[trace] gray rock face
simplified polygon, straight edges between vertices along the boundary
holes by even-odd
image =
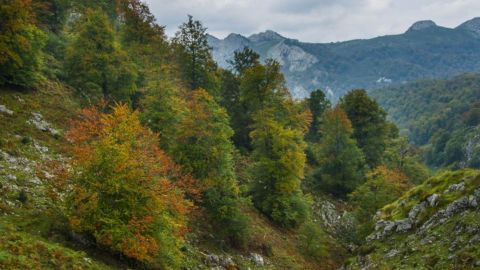
[[[265,262],[263,257],[260,255],[256,253],[251,253],[250,255],[250,259],[258,266],[264,266]]]
[[[9,115],[13,115],[13,111],[8,109],[5,105],[0,105],[0,113],[3,113]]]
[[[463,182],[461,182],[457,184],[452,184],[449,188],[444,191],[444,193],[448,193],[460,191],[464,190],[465,186],[465,183]]]
[[[385,258],[391,258],[396,256],[401,253],[398,250],[394,249],[390,250],[385,256]]]
[[[226,255],[206,254],[204,260],[205,264],[211,267],[211,269],[236,269],[236,265],[231,257],[227,255]]]
[[[409,230],[413,227],[412,224],[412,220],[408,218],[406,219],[404,219],[395,221],[396,227],[396,232],[405,232]]]
[[[55,136],[58,135],[60,135],[60,131],[52,127],[51,124],[44,120],[42,114],[38,113],[32,113],[32,118],[31,118],[27,121],[28,123],[33,125],[38,129],[42,131],[48,132]]]
[[[433,194],[427,198],[427,201],[430,207],[435,207],[437,205],[440,198],[440,195],[436,194]]]
[[[408,219],[414,221],[420,212],[426,207],[427,203],[425,201],[416,205],[409,211],[408,215]]]
[[[381,220],[377,221],[375,228],[375,232],[367,237],[367,241],[383,238],[393,232],[405,232],[411,230],[415,225],[419,223],[418,214],[423,211],[427,207],[433,207],[437,205],[440,197],[438,194],[433,194],[424,201],[412,207],[408,214],[408,218],[393,221]],[[441,224],[447,221],[452,216],[468,209],[479,207],[480,197],[480,187],[474,191],[474,194],[467,197],[463,197],[451,203],[444,209],[437,212],[431,217],[418,229],[417,233],[421,234],[437,224]],[[448,188],[449,192],[461,190],[465,189],[464,182],[452,185]]]
[[[452,216],[456,214],[460,213],[469,209],[478,207],[477,201],[480,200],[480,189],[477,189],[474,193],[474,195],[468,198],[464,197],[458,199],[449,204],[445,209],[441,210],[436,213],[428,220],[422,225],[418,231],[419,235],[427,231],[433,227],[437,224],[441,224],[445,222]]]

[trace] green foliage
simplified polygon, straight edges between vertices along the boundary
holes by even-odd
[[[35,7],[35,11],[37,18],[38,23],[41,27],[50,31],[57,34],[60,33],[66,21],[69,14],[70,9],[72,8],[73,0],[32,0],[32,2]]]
[[[373,217],[376,212],[385,205],[394,201],[410,188],[410,185],[405,175],[398,171],[393,171],[384,166],[379,166],[367,175],[365,183],[357,187],[349,196],[350,203],[355,206],[354,215],[358,223],[357,232],[357,237],[358,241],[361,241],[372,232],[374,225],[374,221]]]
[[[239,193],[234,171],[233,155],[234,147],[230,139],[233,133],[228,121],[228,116],[225,110],[217,104],[213,98],[203,88],[190,93],[187,100],[188,116],[183,119],[179,126],[175,144],[172,154],[177,162],[182,165],[183,171],[190,174],[199,181],[204,191],[203,205],[212,216],[212,221],[220,235],[231,241],[234,245],[244,245],[247,238],[248,221],[240,211]]]
[[[0,3],[0,85],[9,84],[25,87],[36,87],[42,77],[40,73],[43,63],[43,55],[42,50],[46,43],[46,34],[33,24],[34,16],[34,12],[32,9],[32,4],[30,0],[14,0]]]
[[[318,142],[321,136],[319,129],[321,125],[321,117],[324,112],[331,107],[331,103],[326,97],[323,91],[319,89],[311,92],[310,97],[306,99],[307,104],[310,111],[312,115],[312,122],[306,137],[307,140],[310,141]]]
[[[23,232],[19,232],[12,227],[0,228],[0,268],[3,269],[93,269],[97,270],[106,269],[113,269],[101,263],[94,261],[83,252],[76,251],[72,249],[64,247],[58,244],[48,242],[38,237]]]
[[[478,141],[475,137],[475,129],[478,125],[478,102],[480,95],[478,89],[480,85],[480,75],[466,74],[447,80],[427,80],[408,84],[395,88],[379,89],[370,92],[385,107],[392,118],[398,125],[403,133],[407,135],[412,142],[424,148],[425,152],[424,160],[431,166],[450,166],[454,168],[463,167],[471,167],[478,168],[480,151]]]
[[[188,16],[188,21],[181,25],[173,40],[173,43],[176,49],[176,53],[179,62],[183,80],[187,83],[191,90],[202,88],[209,90],[211,94],[215,94],[214,84],[215,78],[213,78],[216,65],[212,58],[207,39],[206,29],[199,20],[193,20],[193,16]]]
[[[180,125],[184,119],[184,118],[189,116],[189,113],[186,100],[181,96],[181,88],[176,85],[173,79],[168,78],[164,80],[152,80],[146,87],[145,95],[141,98],[141,106],[142,110],[141,117],[142,122],[154,131],[160,135],[161,139],[160,144],[161,148],[171,155],[175,154],[173,149],[177,142],[177,136],[180,129]]]
[[[298,229],[299,247],[302,253],[315,259],[319,261],[328,255],[327,248],[327,236],[319,224],[316,224],[311,221],[307,221]]]
[[[303,135],[302,130],[287,126],[275,119],[273,110],[260,110],[254,117],[254,129],[251,134],[254,151],[253,156],[256,162],[254,166],[254,176],[255,180],[252,191],[254,202],[258,209],[267,215],[275,222],[286,228],[296,227],[302,224],[309,216],[309,204],[306,200],[301,191],[300,186],[303,177],[305,162]]]
[[[381,163],[386,146],[388,133],[388,124],[386,120],[387,113],[379,106],[377,102],[368,96],[365,90],[352,90],[345,95],[340,101],[340,105],[346,113],[351,122],[354,131],[353,136],[364,153],[366,162],[370,168],[374,168]]]
[[[396,137],[389,140],[384,156],[384,162],[386,166],[394,170],[400,171],[407,176],[410,182],[416,184],[420,184],[429,177],[429,171],[427,167],[419,161],[421,157],[420,156],[419,149],[413,145],[409,144],[407,137]]]
[[[316,151],[315,155],[318,163],[318,167],[313,174],[313,181],[315,189],[323,190],[338,196],[344,197],[362,183],[364,166],[364,156],[361,150],[357,146],[356,141],[352,138],[353,134],[352,125],[346,114],[341,107],[338,106],[333,109],[326,110],[322,117],[322,124],[319,129],[322,134],[322,138],[319,144],[315,149]]]
[[[115,34],[111,24],[107,16],[99,10],[87,10],[74,29],[76,34],[72,43],[67,49],[65,64],[66,73],[69,83],[76,88],[79,93],[87,99],[95,102],[103,98],[110,100],[129,102],[130,96],[136,87],[136,83],[137,74],[135,65],[130,61],[126,52],[120,49],[118,44],[115,39]]]
[[[258,54],[251,49],[247,47],[244,47],[243,50],[239,51],[235,51],[234,54],[233,59],[228,61],[228,62],[232,67],[234,71],[238,74],[242,74],[245,70],[245,69],[250,68],[261,63],[259,61],[260,57],[259,54]]]

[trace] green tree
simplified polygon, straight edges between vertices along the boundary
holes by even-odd
[[[141,118],[142,122],[154,131],[159,134],[162,139],[160,143],[161,148],[165,150],[170,155],[174,155],[173,149],[177,142],[177,137],[180,130],[180,125],[189,114],[187,102],[182,95],[182,90],[178,82],[177,84],[173,78],[168,77],[165,79],[159,79],[150,81],[146,87],[146,91],[140,102],[142,110]]]
[[[269,58],[264,65],[256,64],[251,67],[245,68],[239,77],[240,86],[239,87],[239,99],[238,112],[232,120],[234,130],[235,130],[234,140],[239,148],[250,150],[252,149],[251,142],[250,133],[254,124],[253,115],[260,110],[267,107],[276,107],[279,111],[283,111],[287,108],[281,108],[282,104],[291,97],[285,85],[285,80],[281,72],[279,63]]]
[[[37,86],[41,78],[40,70],[43,64],[43,55],[42,50],[46,43],[46,36],[33,22],[35,16],[32,8],[32,4],[30,0],[13,0],[0,3],[0,85],[9,84],[25,87],[33,87]]]
[[[66,59],[66,73],[70,84],[77,89],[77,91],[89,100],[96,101],[102,98],[109,100],[117,100],[129,102],[131,95],[136,87],[136,82],[137,74],[135,65],[128,59],[128,55],[121,49],[115,39],[115,33],[107,16],[99,10],[95,11],[88,9],[75,29],[78,33],[75,37],[71,45],[67,48]]]
[[[331,103],[326,97],[323,91],[319,89],[311,92],[309,97],[306,101],[309,109],[312,115],[312,121],[308,132],[306,137],[308,141],[318,141],[321,136],[319,131],[319,127],[321,124],[321,117],[324,112],[331,107]]]
[[[397,137],[389,140],[384,156],[384,162],[387,167],[392,170],[398,171],[402,173],[408,178],[409,182],[416,184],[420,184],[424,181],[429,177],[429,172],[428,168],[419,161],[420,157],[420,153],[416,146],[409,144],[407,137]]]
[[[385,150],[389,132],[388,125],[386,118],[386,112],[380,107],[376,101],[368,96],[365,90],[360,89],[358,90],[353,90],[346,94],[340,101],[340,105],[346,113],[352,124],[354,131],[353,136],[364,153],[366,162],[371,169],[382,163],[383,154]]]
[[[214,81],[214,74],[216,67],[211,55],[211,49],[208,44],[206,29],[199,20],[193,20],[193,17],[189,15],[188,20],[179,27],[179,31],[175,35],[173,42],[176,48],[176,54],[178,58],[183,79],[187,83],[191,90],[202,88],[209,90],[211,93],[215,92],[214,85],[212,85]]]
[[[232,67],[234,71],[238,74],[242,74],[245,70],[245,69],[250,68],[261,63],[259,61],[260,57],[261,56],[251,49],[247,47],[244,47],[242,51],[238,50],[234,52],[234,54],[233,59],[228,61],[228,62]]]
[[[227,112],[215,102],[214,98],[202,89],[190,92],[187,101],[189,113],[180,124],[173,152],[174,157],[182,167],[185,173],[189,173],[199,181],[204,191],[203,198],[203,204],[212,217],[212,222],[220,235],[236,245],[243,245],[246,241],[248,225],[248,220],[240,211],[239,191],[234,171],[233,153],[234,147],[230,139],[234,132],[230,129]]]
[[[352,138],[353,134],[353,130],[352,125],[346,114],[341,107],[337,106],[324,112],[320,129],[322,133],[322,138],[317,151],[317,158],[319,165],[313,175],[313,181],[316,188],[329,192],[337,196],[344,197],[362,183],[363,177],[363,173],[364,159],[362,151],[357,146],[356,141]]]
[[[359,241],[363,241],[367,235],[369,235],[373,229],[374,225],[374,220],[373,215],[381,208],[385,205],[394,201],[398,198],[412,186],[408,181],[406,176],[401,172],[397,170],[390,170],[385,166],[382,165],[366,175],[366,182],[355,189],[349,196],[350,203],[355,206],[354,215],[356,218],[359,225],[358,228],[357,237]]]
[[[301,130],[285,124],[277,119],[275,115],[276,111],[269,108],[257,112],[254,117],[254,129],[251,133],[253,149],[253,157],[255,161],[254,169],[254,183],[252,189],[253,201],[257,208],[278,224],[284,227],[289,228],[296,227],[302,224],[309,216],[309,203],[305,198],[301,191],[300,184],[304,177],[305,156],[304,151],[305,144],[303,140],[304,132]]]

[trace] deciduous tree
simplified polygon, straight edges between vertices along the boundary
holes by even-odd
[[[182,259],[180,248],[183,242],[182,238],[186,228],[186,216],[192,204],[184,199],[183,191],[177,186],[185,179],[170,159],[158,146],[158,136],[141,126],[137,113],[132,113],[126,105],[118,105],[112,109],[112,114],[104,114],[93,108],[83,110],[80,119],[73,122],[67,137],[73,144],[72,155],[72,188],[68,198],[69,206],[68,217],[73,230],[92,235],[97,242],[128,257],[166,269],[178,269]]]

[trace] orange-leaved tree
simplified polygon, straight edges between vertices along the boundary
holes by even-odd
[[[191,206],[190,202],[184,199],[184,191],[179,187],[185,178],[179,174],[179,170],[166,154],[158,146],[158,136],[141,126],[137,113],[132,111],[125,105],[116,105],[111,109],[111,113],[103,113],[95,108],[84,109],[79,120],[73,121],[72,127],[67,136],[72,143],[73,187],[68,200],[69,204],[68,218],[73,231],[92,235],[99,245],[103,245],[130,258],[166,269],[177,269],[182,260],[180,249],[186,228],[186,218]]]

